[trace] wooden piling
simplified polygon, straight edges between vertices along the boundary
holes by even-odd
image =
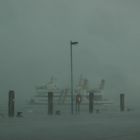
[[[124,111],[125,109],[125,94],[121,93],[120,96],[120,111]]]
[[[14,90],[10,90],[8,96],[8,116],[10,117],[14,117],[15,113],[15,94]]]
[[[89,113],[93,113],[93,109],[94,99],[94,94],[95,93],[91,92],[89,94]]]
[[[53,92],[48,92],[48,115],[52,115],[53,113]]]

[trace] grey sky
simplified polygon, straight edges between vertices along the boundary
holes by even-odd
[[[140,56],[139,54],[140,50],[140,20],[139,16],[140,12],[139,8],[140,4],[140,0],[63,0],[1,0],[0,3],[0,86],[0,93],[2,97],[6,97],[9,89],[15,89],[19,97],[29,97],[33,92],[35,85],[48,81],[52,74],[58,79],[60,86],[68,86],[70,74],[69,65],[69,40],[79,41],[79,45],[74,48],[74,68],[75,82],[81,73],[88,78],[93,86],[98,84],[100,79],[103,78],[107,79],[106,91],[111,94],[122,92],[131,92],[138,97],[140,82],[139,74],[140,68],[139,62]]]

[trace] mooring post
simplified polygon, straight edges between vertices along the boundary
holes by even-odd
[[[15,94],[14,90],[10,90],[8,96],[9,96],[8,99],[8,116],[10,117],[14,117],[15,113]]]
[[[53,92],[48,92],[48,115],[52,115],[53,113]]]
[[[93,113],[93,109],[94,99],[94,94],[95,93],[91,92],[89,94],[89,113]]]
[[[125,94],[121,93],[120,96],[120,111],[124,111],[125,109]]]

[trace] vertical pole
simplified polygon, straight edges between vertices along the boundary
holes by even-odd
[[[125,94],[121,93],[120,96],[120,111],[124,111],[125,109]]]
[[[14,117],[15,109],[15,92],[12,90],[9,91],[9,95],[8,108],[8,116],[10,117]]]
[[[90,92],[89,95],[89,113],[93,113],[93,104],[94,100],[93,102],[94,98],[94,93]]]
[[[70,42],[70,53],[71,67],[71,112],[73,115],[73,65],[72,52],[72,42]]]
[[[80,95],[76,95],[76,113],[80,113],[80,109],[81,97]]]
[[[48,92],[48,115],[52,115],[53,113],[53,92]]]

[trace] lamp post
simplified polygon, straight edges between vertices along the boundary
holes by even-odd
[[[79,42],[74,42],[70,41],[70,58],[71,72],[71,112],[73,115],[73,45],[77,45],[78,43]]]

